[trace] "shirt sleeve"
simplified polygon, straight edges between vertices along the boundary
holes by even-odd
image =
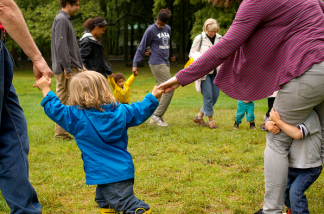
[[[114,91],[116,86],[116,85],[115,81],[112,77],[108,77],[108,81],[110,85],[113,89]]]
[[[195,37],[192,45],[190,50],[189,57],[190,58],[193,53],[201,51],[200,50],[200,48],[202,40],[201,37],[202,39],[202,34],[199,35]]]
[[[259,7],[259,3],[254,1],[242,1],[237,13],[236,17],[231,26],[225,35],[219,42],[210,48],[198,59],[188,67],[180,71],[176,74],[176,78],[183,87],[206,75],[211,71],[215,69],[236,52],[245,42],[262,21],[262,13]]]
[[[106,74],[110,75],[114,72],[113,71],[109,65],[108,65],[106,61],[104,61],[105,65],[105,70]]]
[[[145,55],[146,47],[150,46],[151,40],[152,40],[150,31],[151,30],[147,29],[143,36],[140,44],[138,48],[137,49],[133,62],[133,67],[137,67],[137,64],[143,59]]]
[[[268,131],[265,127],[266,122],[267,122],[271,119],[267,119],[260,127],[262,131]]]
[[[134,81],[136,77],[132,74],[127,80],[125,84],[126,85],[128,86],[128,89]]]
[[[82,116],[77,114],[77,110],[75,107],[71,106],[65,106],[55,94],[52,90],[46,95],[48,96],[44,97],[41,103],[41,106],[43,106],[45,112],[48,117],[63,128],[68,132],[73,135],[77,134],[76,128]]]
[[[302,138],[300,139],[304,139],[304,138],[309,135],[309,132],[307,128],[304,123],[301,124],[296,127],[300,130],[300,131],[302,134]]]
[[[159,105],[159,101],[150,93],[148,93],[141,102],[131,103],[133,104],[127,105],[123,105],[126,107],[127,111],[127,117],[126,121],[127,125],[127,128],[139,125],[144,122],[151,116],[158,106]]]
[[[318,0],[320,6],[323,12],[324,12],[324,4],[323,0]]]
[[[58,61],[63,68],[66,72],[67,73],[72,73],[71,66],[71,64],[69,50],[67,42],[68,32],[67,33],[68,24],[68,20],[62,18],[57,20],[54,31],[55,31],[54,35],[55,39],[54,37],[56,51],[57,53]]]

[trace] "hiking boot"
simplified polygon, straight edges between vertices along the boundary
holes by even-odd
[[[197,114],[196,117],[192,120],[196,123],[197,123],[202,126],[207,127],[208,125],[204,122],[203,118],[199,119]]]
[[[234,124],[234,128],[235,130],[239,129],[239,125],[240,124],[236,123],[236,120]]]
[[[114,209],[109,206],[107,207],[109,208],[100,208],[100,213],[103,214],[117,214],[118,212],[114,210]]]
[[[250,122],[250,129],[254,129],[252,130],[256,129],[255,124],[254,122]]]
[[[153,115],[150,122],[152,125],[154,123],[160,126],[164,126],[162,127],[167,126],[168,126],[168,124],[164,122],[163,118]]]
[[[145,211],[141,214],[152,214],[152,210],[150,209],[146,211],[144,208],[138,208],[137,210],[136,208],[135,214],[137,214],[137,212],[141,210],[141,211]]]

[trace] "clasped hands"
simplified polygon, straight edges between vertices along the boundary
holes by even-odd
[[[280,133],[281,130],[280,129],[276,124],[277,122],[281,120],[281,118],[278,112],[273,108],[272,107],[270,114],[269,120],[265,123],[265,128],[270,132],[274,134],[276,134]]]

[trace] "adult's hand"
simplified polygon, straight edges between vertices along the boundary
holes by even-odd
[[[66,79],[70,79],[72,77],[72,73],[67,73],[65,69],[64,70],[64,74],[66,78]]]
[[[132,71],[135,77],[136,76],[138,75],[138,68],[137,67],[133,67],[132,70]]]
[[[161,89],[163,87],[165,91],[163,92],[166,93],[167,93],[178,88],[180,85],[180,84],[175,76],[171,78],[170,79],[163,83],[158,86],[158,89]]]
[[[53,74],[51,70],[46,62],[43,57],[41,57],[38,59],[33,60],[33,69],[36,80],[38,80],[44,76],[47,80],[51,78]],[[38,87],[37,84],[34,84],[33,87]]]

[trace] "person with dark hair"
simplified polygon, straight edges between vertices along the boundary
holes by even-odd
[[[29,180],[29,164],[28,159],[29,147],[29,143],[27,123],[22,107],[20,106],[18,97],[12,82],[13,74],[13,61],[2,39],[5,32],[9,34],[12,39],[19,45],[24,52],[31,60],[33,64],[34,74],[37,80],[43,77],[52,78],[52,72],[43,57],[32,38],[29,32],[25,21],[21,12],[16,4],[13,0],[0,0],[0,65],[0,144],[0,187],[2,195],[9,207],[12,213],[19,214],[42,214],[42,206],[39,202],[36,192]]]
[[[109,65],[106,62],[104,56],[104,50],[100,40],[101,35],[106,31],[107,27],[107,22],[104,18],[100,17],[93,18],[95,19],[89,18],[83,25],[85,29],[85,32],[81,39],[80,50],[83,63],[87,70],[91,70],[96,71],[100,73],[107,78],[107,75],[109,75],[113,72]]]
[[[79,9],[79,0],[59,0],[62,8],[59,12],[59,14],[55,17],[52,28],[51,47],[52,62],[52,66],[53,72],[56,78],[56,92],[62,103],[67,105],[69,98],[69,85],[71,77],[85,69],[83,65],[79,48],[72,23],[70,16],[75,15]],[[60,139],[65,139],[69,140],[73,139],[66,130],[65,130],[57,124],[55,124],[55,138]]]
[[[151,55],[149,59],[149,65],[158,85],[162,83],[171,78],[170,69],[169,56],[171,29],[167,24],[171,17],[171,11],[168,9],[161,9],[157,16],[157,22],[148,27],[143,36],[140,44],[136,52],[133,62],[133,66],[132,70],[134,75],[136,76],[138,72],[137,64],[144,58],[146,52],[146,48],[150,46]],[[156,124],[160,126],[169,126],[162,118],[166,111],[172,99],[173,93],[169,93],[162,95],[159,106],[153,114],[150,123]]]
[[[125,83],[125,76],[121,73],[116,73],[112,75],[109,75],[109,78],[108,76],[109,83],[112,88],[114,92],[114,95],[118,101],[119,102],[123,104],[128,104],[130,100],[130,95],[129,90],[131,85],[134,81],[136,77],[134,74],[131,75]]]
[[[229,96],[235,99],[252,101],[262,99],[271,95],[274,91],[279,90],[273,106],[276,111],[281,115],[282,121],[290,125],[295,126],[305,121],[314,108],[320,119],[322,129],[324,129],[324,46],[324,2],[320,0],[305,1],[301,0],[290,1],[282,0],[260,1],[240,0],[240,5],[232,25],[220,42],[213,46],[197,60],[188,67],[180,71],[173,77],[158,87],[164,87],[166,92],[188,84],[195,81],[222,64],[214,81],[218,88]],[[275,135],[271,132],[267,132],[267,143],[264,156],[265,192],[263,210],[257,212],[267,214],[281,214],[284,207],[284,197],[287,184],[288,172],[288,152],[293,139],[283,131]],[[212,0],[216,4],[227,4],[235,2],[228,0]]]

